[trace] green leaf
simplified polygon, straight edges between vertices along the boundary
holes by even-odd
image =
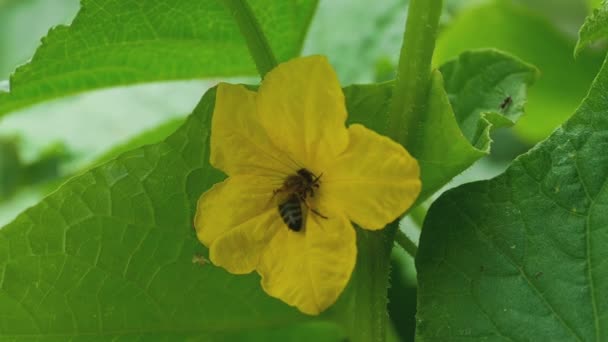
[[[591,15],[587,17],[579,32],[579,37],[574,52],[575,57],[579,55],[580,53],[586,46],[594,41],[608,36],[608,2],[604,1],[599,8],[595,9]]]
[[[608,147],[608,68],[606,61],[585,100],[573,116],[549,138],[515,161],[504,174],[492,180],[468,184],[445,193],[430,208],[422,232],[417,260],[419,291],[417,334],[421,341],[487,340],[497,341],[601,341],[608,338],[608,248],[608,230],[608,156],[605,152]]]
[[[96,166],[101,165],[110,161],[122,154],[135,149],[147,145],[160,143],[173,133],[185,122],[185,118],[181,117],[177,117],[169,120],[151,129],[146,130],[126,141],[113,147],[94,160],[79,168],[74,168],[60,175],[55,175],[56,179],[50,179],[50,181],[42,184],[41,189],[46,194],[50,193],[58,188],[65,182],[77,174],[82,173]],[[33,184],[27,184],[31,186]]]
[[[477,149],[467,140],[457,123],[447,95],[444,89],[443,78],[439,72],[435,71],[432,75],[432,81],[426,115],[422,116],[422,121],[419,125],[420,131],[413,133],[417,135],[415,140],[410,141],[409,152],[418,160],[421,170],[422,190],[416,202],[421,203],[453,178],[471,165],[477,160],[484,156],[485,152]]]
[[[98,88],[156,81],[256,74],[255,66],[248,54],[247,47],[232,17],[220,1],[208,1],[196,2],[185,0],[135,1],[83,0],[82,7],[70,27],[60,26],[51,30],[30,62],[18,69],[11,79],[11,93],[0,93],[0,115],[16,109],[46,100]],[[298,54],[309,22],[316,5],[316,0],[278,2],[269,0],[251,1],[252,7],[279,61],[284,61]]]
[[[594,52],[586,51],[579,56],[576,61],[571,57],[575,42],[559,32],[546,20],[524,7],[515,5],[512,1],[495,0],[461,13],[441,34],[437,42],[434,58],[436,63],[440,64],[470,49],[495,48],[514,55],[538,67],[542,75],[529,93],[526,114],[515,126],[515,130],[518,135],[529,142],[541,141],[572,114],[584,96],[585,92],[600,66],[603,56]]]

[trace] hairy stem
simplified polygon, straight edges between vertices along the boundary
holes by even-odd
[[[393,244],[395,230],[393,226],[387,226],[384,230],[372,231],[357,228],[357,245],[358,251],[356,268],[350,285],[353,295],[350,301],[350,306],[345,309],[349,319],[347,323],[351,332],[350,341],[357,342],[382,342],[386,340],[389,318],[387,312],[387,285],[389,281],[390,261],[390,256]]]
[[[387,132],[389,137],[407,147],[413,139],[421,115],[425,113],[431,78],[431,65],[442,5],[442,0],[411,0],[409,7],[402,47],[399,59],[397,74],[387,120]],[[399,230],[399,220],[395,220],[385,228],[391,243],[395,241],[415,258],[417,247],[404,233]],[[386,308],[386,297],[377,296],[378,300],[383,300]]]
[[[420,121],[419,116],[425,113],[431,73],[431,64],[438,28],[442,5],[442,0],[411,0],[409,8],[404,38],[399,60],[396,80],[387,121],[387,131],[389,136],[403,145],[407,148],[416,130],[416,123]]]

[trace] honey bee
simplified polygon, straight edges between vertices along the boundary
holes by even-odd
[[[273,196],[279,193],[285,193],[286,195],[284,199],[278,206],[279,213],[283,221],[289,229],[298,232],[302,229],[303,223],[303,214],[302,205],[304,205],[315,214],[322,218],[327,219],[327,217],[323,215],[309,205],[308,201],[308,197],[314,197],[315,189],[319,189],[321,175],[316,176],[310,171],[305,168],[301,168],[296,173],[287,177],[283,183],[282,187],[274,190]]]

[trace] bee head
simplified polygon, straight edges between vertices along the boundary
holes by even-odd
[[[310,171],[304,168],[302,168],[297,171],[297,173],[298,175],[303,178],[309,183],[312,183],[315,177],[314,176]]]

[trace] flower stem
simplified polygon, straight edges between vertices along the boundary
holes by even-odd
[[[258,72],[262,78],[277,65],[277,61],[267,40],[251,8],[246,0],[222,0],[228,9],[238,25],[241,33],[245,39],[247,43],[249,51],[256,65]]]
[[[393,246],[395,227],[389,225],[384,230],[376,231],[370,231],[357,228],[357,265],[353,277],[352,285],[356,296],[353,301],[354,305],[346,311],[352,316],[349,321],[352,341],[357,342],[361,341],[370,342],[385,342],[389,321],[387,310],[388,300],[387,295],[390,267],[390,255]]]
[[[411,0],[409,7],[404,37],[391,104],[387,120],[387,131],[389,136],[403,145],[407,148],[410,141],[414,136],[416,125],[419,121],[418,116],[423,115],[426,105],[431,73],[431,64],[442,6],[442,0]]]
[[[392,98],[387,119],[387,130],[388,136],[406,147],[410,146],[417,124],[420,120],[419,116],[424,115],[426,106],[431,77],[431,64],[442,6],[442,0],[411,0],[409,5],[408,14],[395,85],[393,89]],[[390,224],[385,229],[392,245],[394,241],[413,257],[416,257],[417,247],[399,228],[399,219]],[[377,301],[386,304],[386,300],[381,296],[376,295]]]
[[[417,253],[417,249],[418,249],[417,245],[411,240],[409,238],[404,232],[399,229],[397,229],[395,236],[395,242],[405,251],[413,258],[415,258]]]

